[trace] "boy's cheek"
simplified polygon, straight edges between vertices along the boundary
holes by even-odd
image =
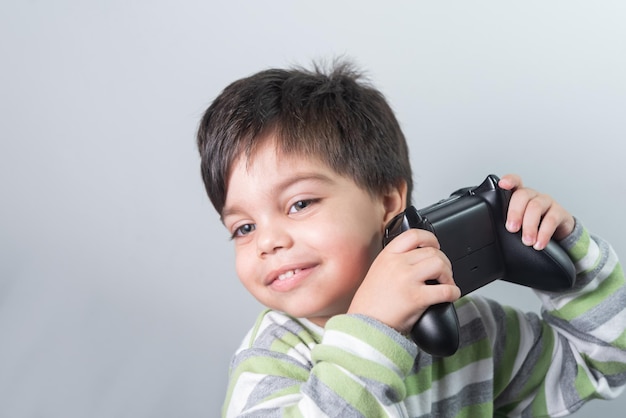
[[[250,251],[242,249],[235,249],[235,271],[240,281],[245,285],[251,280],[254,272],[260,273],[259,265],[254,263],[256,262]]]

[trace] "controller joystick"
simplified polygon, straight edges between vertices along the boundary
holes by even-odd
[[[437,236],[441,249],[451,261],[455,281],[463,296],[495,280],[499,279],[545,291],[558,291],[571,288],[575,281],[575,269],[572,261],[556,242],[551,241],[544,250],[538,251],[524,245],[521,239],[521,233],[513,234],[506,230],[505,223],[511,192],[500,188],[498,176],[490,175],[477,187],[460,189],[446,199],[420,210],[410,207],[390,221],[385,230],[383,245],[387,245],[392,239],[409,228],[426,229]],[[441,357],[453,355],[458,349],[460,341],[458,319],[453,303],[441,303],[428,308],[412,329],[411,336],[418,346],[430,354]],[[436,285],[435,281],[426,283]]]

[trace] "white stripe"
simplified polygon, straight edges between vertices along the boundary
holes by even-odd
[[[487,311],[491,312],[486,306],[486,302],[479,296],[470,296],[471,301],[466,303],[460,307],[456,307],[459,324],[461,327],[469,323],[477,318],[481,318],[481,313],[477,311],[476,305],[485,306]]]
[[[557,340],[555,357],[552,360],[552,366],[549,368],[544,380],[545,388],[546,408],[549,416],[562,416],[569,415],[563,396],[560,385],[561,375],[561,365],[563,358],[561,346]],[[530,407],[531,403],[535,400],[537,394],[534,394],[522,400],[509,414],[511,416],[521,416],[523,411]],[[581,360],[579,355],[575,352],[577,364],[580,364]]]
[[[588,250],[584,257],[576,262],[574,264],[577,272],[584,272],[594,267],[600,255],[600,248],[596,242],[590,236],[590,241]]]
[[[570,345],[572,345],[574,351],[578,353],[583,353],[596,361],[605,362],[615,361],[621,363],[626,363],[626,353],[620,348],[609,346],[599,346],[591,342],[578,339],[566,331],[559,329],[558,333],[563,335],[568,340]]]
[[[402,372],[395,363],[382,353],[362,340],[345,333],[335,330],[326,330],[324,337],[323,344],[339,348],[355,355],[361,358],[371,360],[382,365],[386,368],[391,370],[403,378],[404,376]]]
[[[554,413],[566,410],[566,406],[563,397],[560,384],[562,372],[563,354],[563,347],[559,340],[557,339],[555,344],[553,356],[551,363],[551,367],[549,368],[545,377],[545,392],[547,408],[548,411]],[[575,353],[577,364],[581,361],[580,356]]]
[[[579,369],[582,369],[587,376],[589,380],[592,384],[596,393],[605,399],[613,399],[622,393],[624,386],[613,388],[609,386],[608,382],[604,376],[598,373],[594,373],[584,362],[581,355],[575,351],[574,354],[577,363],[581,366]]]
[[[493,378],[493,364],[492,359],[487,359],[472,363],[452,373],[446,375],[440,380],[432,382],[431,390],[437,400],[444,399],[456,395],[466,386],[470,384],[489,381]]]
[[[565,293],[559,296],[550,296],[539,291],[535,291],[538,296],[546,308],[550,310],[558,309],[562,309],[564,306],[582,295],[595,292],[602,282],[608,278],[618,265],[619,261],[615,253],[611,250],[605,264],[597,274],[595,278],[580,291],[575,293]],[[592,267],[596,267],[595,262]]]
[[[624,331],[624,324],[626,324],[626,309],[624,309],[605,323],[604,323],[599,326],[594,330],[590,332],[591,335],[597,338],[607,342],[612,342],[621,336]]]
[[[487,335],[487,339],[493,348],[493,343],[496,339],[497,322],[493,313],[489,306],[488,302],[481,296],[471,296],[471,302],[467,303],[457,310],[460,326],[462,326],[476,319],[480,319],[482,326]]]
[[[299,406],[300,410],[304,416],[325,417],[329,416],[323,412],[318,406],[314,400],[307,396],[304,396]],[[291,402],[293,403],[297,402],[297,399],[295,399]],[[293,396],[299,396],[298,394]]]
[[[432,401],[439,401],[456,396],[465,387],[474,383],[489,382],[493,379],[493,364],[490,358],[469,364],[465,367],[455,372],[449,374],[437,381],[432,382],[431,388],[423,392],[409,396],[405,399],[404,403],[409,411],[418,411],[422,414],[426,414],[432,410]]]
[[[308,345],[304,343],[300,343],[295,346],[289,349],[286,354],[290,357],[295,359],[299,362],[303,364],[311,364],[313,363],[311,355],[312,351],[315,346],[315,344]]]
[[[521,369],[529,351],[531,350],[534,343],[533,332],[532,327],[523,313],[518,311],[514,311],[517,315],[520,326],[519,333],[520,331],[520,345],[517,353],[515,357],[515,361],[513,368],[512,375],[515,376],[519,371]]]
[[[360,377],[341,367],[339,367],[342,371],[344,373],[356,382],[358,382],[366,391],[372,395],[372,398],[376,400],[380,408],[386,412],[383,416],[396,417],[404,417],[408,416],[407,408],[406,407],[405,402],[401,400],[400,402],[394,403],[387,405],[383,404],[380,399],[373,395],[371,392],[367,391],[367,385]],[[358,407],[351,406],[358,410]],[[318,415],[310,415],[316,417]]]
[[[275,311],[269,311],[264,317],[261,324],[259,328],[259,334],[270,326],[276,324],[281,326],[289,322],[293,321],[293,319],[285,314],[281,312]]]
[[[236,396],[231,397],[226,414],[227,417],[235,416],[242,411],[246,404],[251,393],[262,379],[266,377],[266,375],[254,373],[244,372],[238,379],[233,389],[233,394],[236,394]]]

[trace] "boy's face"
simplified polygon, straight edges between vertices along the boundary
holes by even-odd
[[[386,223],[404,207],[404,196],[396,191],[384,196],[373,196],[350,179],[338,174],[317,159],[277,153],[274,141],[269,137],[257,150],[251,160],[241,157],[235,163],[229,178],[228,189],[222,219],[234,239],[237,274],[248,291],[267,307],[298,317],[305,317],[322,326],[334,315],[346,312],[356,291],[381,248],[382,234]]]

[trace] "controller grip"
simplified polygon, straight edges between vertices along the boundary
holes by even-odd
[[[459,346],[460,341],[459,332],[459,323],[456,310],[451,302],[446,302],[430,306],[423,314],[413,327],[410,334],[413,341],[424,351],[434,356],[443,357],[450,356],[456,352]]]

